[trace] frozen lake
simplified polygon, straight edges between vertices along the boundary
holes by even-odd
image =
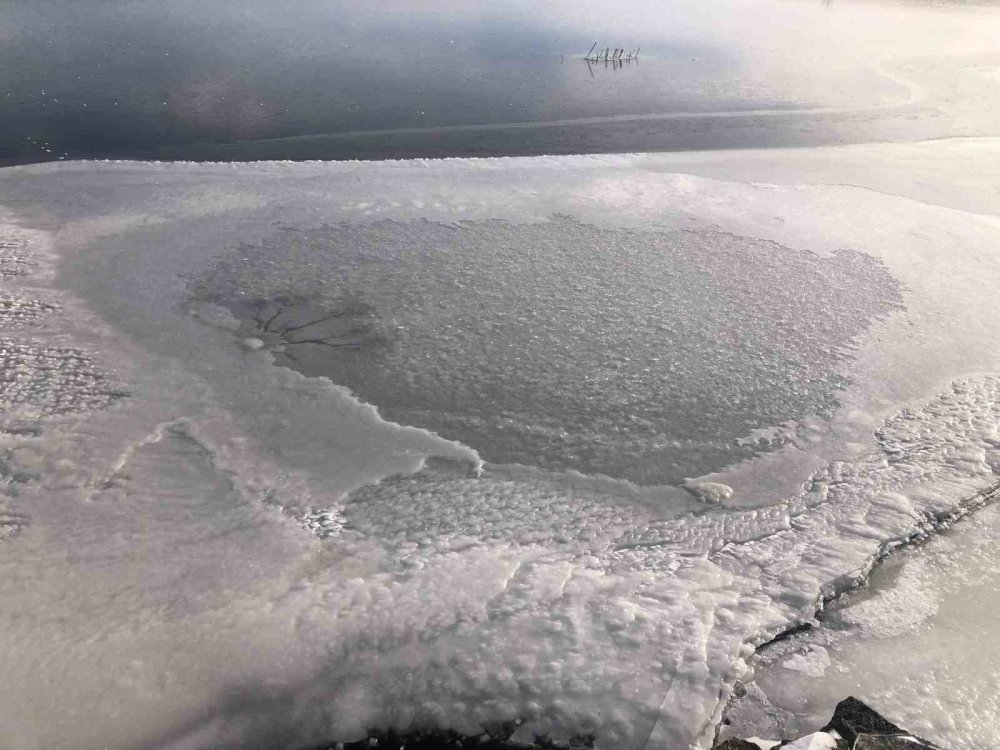
[[[1000,106],[1000,16],[989,6],[908,3],[678,2],[616,6],[388,2],[378,8],[305,0],[291,12],[270,2],[38,2],[0,7],[0,162],[0,208],[0,745],[18,750],[308,748],[388,730],[433,728],[617,748],[708,750],[718,733],[778,735],[814,730],[848,692],[951,750],[998,743],[996,650],[996,508],[981,509],[1000,491]],[[643,47],[639,63],[594,67],[581,59],[597,31],[608,43]],[[761,650],[775,635],[808,622],[812,629]],[[477,155],[507,157],[391,160],[385,157]],[[196,161],[80,161],[95,156]]]
[[[755,644],[815,615],[822,599],[852,585],[885,550],[968,508],[967,501],[995,483],[1000,399],[997,395],[996,201],[1000,148],[992,138],[786,151],[430,162],[224,165],[80,163],[11,168],[0,173],[8,372],[3,429],[6,486],[0,559],[6,679],[0,697],[2,722],[19,747],[298,747],[391,727],[438,726],[473,734],[516,720],[517,738],[591,736],[607,747],[706,747]],[[961,747],[961,728],[931,722],[930,738]],[[983,710],[972,690],[956,715]]]

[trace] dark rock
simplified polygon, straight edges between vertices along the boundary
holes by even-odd
[[[859,735],[902,735],[909,734],[887,720],[864,703],[853,697],[848,697],[839,703],[836,708],[833,717],[827,726],[823,727],[822,731],[834,730],[852,746]]]
[[[758,745],[739,739],[729,739],[724,742],[714,747],[713,750],[761,750]]]
[[[885,718],[861,701],[853,697],[848,697],[837,705],[832,720],[819,731],[830,733],[836,740],[838,750],[943,750],[940,746],[918,737],[902,729]],[[714,747],[713,750],[760,750],[756,744],[744,740],[730,739]],[[794,744],[795,740],[785,740],[777,747],[786,747]]]

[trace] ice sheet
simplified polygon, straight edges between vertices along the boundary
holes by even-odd
[[[762,652],[754,665],[754,688],[727,710],[730,722],[725,733],[737,735],[746,727],[771,729],[772,736],[791,735],[824,725],[826,719],[820,716],[826,704],[847,692],[857,694],[927,738],[953,750],[970,750],[992,746],[999,735],[1000,696],[994,632],[998,605],[996,578],[1000,570],[995,549],[998,509],[994,506],[888,561],[875,572],[867,587],[836,602],[813,628]],[[788,669],[804,671],[803,678],[788,679]]]
[[[473,447],[491,463],[514,463],[618,477],[643,485],[677,483],[752,456],[769,441],[736,442],[754,429],[809,417],[829,418],[845,382],[836,370],[849,355],[854,338],[900,303],[899,285],[872,257],[841,250],[827,257],[720,232],[609,230],[555,216],[551,221],[525,226],[493,221],[454,224],[382,221],[309,230],[281,228],[258,246],[241,245],[225,255],[192,285],[195,300],[225,307],[246,322],[243,333],[276,352],[276,362],[346,386],[393,421],[420,426]]]
[[[275,746],[361,737],[367,729],[433,725],[474,732],[495,722],[521,719],[520,736],[593,734],[601,747],[704,747],[753,646],[798,621],[811,620],[822,598],[852,585],[886,549],[969,507],[964,501],[993,483],[1000,402],[995,250],[1000,233],[994,175],[1000,174],[1000,143],[977,141],[780,153],[712,155],[589,157],[365,164],[231,165],[79,164],[11,169],[0,173],[0,202],[10,211],[4,236],[25,238],[22,256],[39,266],[4,281],[3,295],[53,304],[9,337],[20,347],[73,349],[90,369],[58,387],[89,394],[100,381],[115,398],[54,409],[45,389],[26,389],[21,417],[4,416],[4,476],[11,478],[2,513],[18,517],[18,532],[0,543],[3,670],[0,721],[19,748]],[[386,421],[340,386],[281,367],[273,346],[250,346],[236,306],[192,298],[192,286],[225,266],[233,273],[265,263],[302,276],[273,238],[290,226],[319,246],[305,254],[319,279],[333,279],[322,253],[346,235],[392,250],[393,232],[418,225],[411,252],[431,254],[441,224],[478,239],[451,252],[489,253],[485,226],[558,245],[551,230],[649,252],[638,236],[683,255],[686,237],[733,260],[709,275],[754,265],[738,254],[755,252],[830,269],[854,256],[876,289],[883,274],[902,289],[902,307],[852,330],[853,350],[831,366],[842,385],[828,417],[748,428],[743,442],[774,441],[770,453],[700,478],[734,489],[711,507],[683,490],[573,473],[564,465],[496,466],[457,441]],[[929,164],[941,169],[936,185],[904,197],[854,185],[779,185],[736,181],[762,165],[781,173],[913,185]],[[500,263],[483,255],[484,290],[503,283]],[[448,283],[451,266],[437,266],[437,276],[410,268],[415,284]],[[18,360],[31,381],[47,371],[44,359]],[[962,168],[969,160],[983,169],[975,190]],[[602,274],[575,262],[581,282],[596,283]],[[444,318],[431,316],[423,330],[437,334]],[[820,668],[819,657],[802,661],[800,674]],[[821,299],[855,301],[853,288]],[[679,173],[714,169],[712,178]]]

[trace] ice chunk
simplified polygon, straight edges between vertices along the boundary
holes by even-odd
[[[718,505],[729,499],[733,494],[733,490],[730,486],[718,482],[702,481],[687,479],[684,482],[684,487],[697,497],[702,500],[709,503]]]
[[[835,738],[826,732],[817,732],[801,738],[783,746],[789,750],[838,750],[840,746]]]

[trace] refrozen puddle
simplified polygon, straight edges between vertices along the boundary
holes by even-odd
[[[343,224],[306,231],[286,228],[257,245],[236,247],[193,285],[196,299],[227,306],[236,316],[254,320],[246,334],[283,347],[276,361],[346,386],[393,421],[423,427],[476,448],[485,460],[620,477],[642,485],[676,483],[752,456],[763,443],[736,443],[756,430],[808,417],[829,418],[845,382],[838,371],[854,338],[900,303],[899,285],[873,257],[843,250],[826,257],[772,243],[718,232],[609,230],[558,217],[540,224],[520,225],[502,222]]]
[[[996,218],[845,185],[757,185],[676,173],[717,167],[710,156],[644,156],[393,164],[213,165],[74,164],[0,171],[0,201],[24,223],[7,229],[28,272],[2,279],[2,294],[54,305],[5,332],[13,359],[30,376],[8,388],[2,473],[9,481],[0,519],[19,530],[0,544],[0,724],[17,748],[288,747],[363,736],[369,729],[439,726],[473,735],[499,722],[522,720],[517,738],[593,736],[599,747],[705,748],[754,646],[815,615],[819,601],[855,585],[884,551],[969,508],[967,499],[996,481],[1000,356]],[[970,160],[985,170],[975,200],[989,202],[1000,149],[992,140],[726,156],[731,169],[824,167],[831,182],[859,182],[869,173],[907,185],[932,165],[940,202],[966,200]],[[775,449],[711,475],[737,492],[718,507],[642,485],[696,474],[769,446]],[[345,382],[393,416],[440,432],[389,422],[342,387]],[[803,654],[791,661],[804,674],[823,668],[823,655]],[[274,364],[321,368],[342,384]],[[582,451],[595,436],[608,438],[600,451]]]
[[[729,706],[723,736],[739,736],[748,731],[770,737],[795,736],[819,729],[828,720],[823,715],[830,703],[847,694],[857,695],[921,735],[954,750],[976,750],[994,746],[1000,736],[1000,651],[996,647],[996,628],[1000,610],[1000,554],[996,546],[1000,530],[1000,508],[993,505],[923,543],[894,555],[877,568],[864,588],[843,597],[821,615],[815,627],[767,647],[755,659],[745,696]]]

